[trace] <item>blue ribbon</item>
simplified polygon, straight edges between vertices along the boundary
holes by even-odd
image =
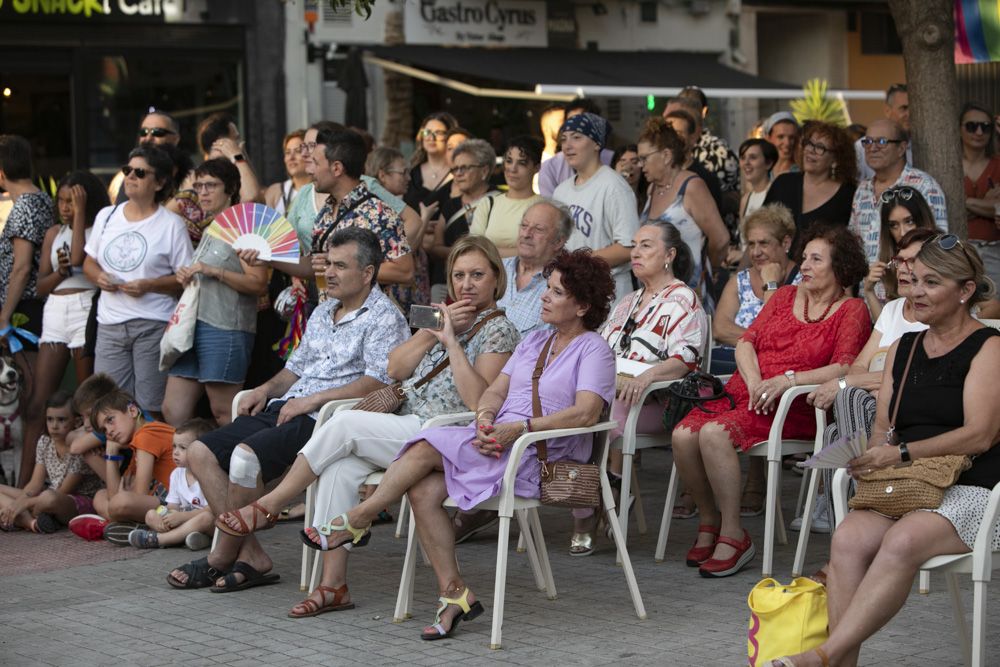
[[[20,338],[32,344],[38,344],[39,338],[35,334],[23,328],[9,326],[0,330],[0,335],[7,338],[11,354],[16,354],[24,349]]]

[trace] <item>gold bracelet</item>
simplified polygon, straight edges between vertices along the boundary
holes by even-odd
[[[482,409],[476,412],[476,422],[483,418],[482,416],[485,412],[491,414],[494,420],[496,416],[496,411],[492,409]]]

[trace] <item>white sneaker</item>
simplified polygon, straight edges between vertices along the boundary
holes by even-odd
[[[208,548],[211,544],[212,538],[205,534],[198,532],[194,532],[186,536],[185,540],[185,544],[191,551],[198,551]]]
[[[820,493],[817,498],[812,515],[810,527],[810,532],[820,534],[829,534],[832,528],[831,524],[829,507],[825,493]],[[803,521],[803,517],[799,517],[790,522],[789,529],[793,531],[800,531]]]

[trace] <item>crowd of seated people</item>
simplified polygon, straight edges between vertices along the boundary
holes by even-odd
[[[15,201],[0,237],[0,333],[27,372],[24,451],[0,489],[0,529],[52,533],[68,525],[77,535],[141,549],[182,546],[210,552],[166,573],[170,587],[236,591],[280,581],[259,533],[274,526],[312,484],[317,502],[299,538],[324,556],[320,585],[287,613],[293,619],[354,608],[347,584],[348,555],[371,540],[371,526],[405,493],[437,579],[440,610],[421,637],[441,640],[484,610],[458,569],[455,546],[495,524],[497,516],[476,506],[498,493],[511,446],[523,433],[616,420],[610,439],[620,438],[628,412],[639,403],[638,431],[669,443],[687,497],[674,512],[700,519],[685,561],[703,577],[732,577],[752,562],[757,548],[743,519],[763,512],[763,467],[750,463],[745,484],[740,454],[768,436],[781,395],[799,384],[819,387],[794,402],[784,424],[787,439],[814,436],[813,406],[833,411],[827,440],[864,430],[873,446],[849,466],[854,476],[903,461],[949,453],[977,456],[938,509],[896,519],[854,511],[835,534],[824,576],[830,591],[831,637],[818,650],[784,659],[786,665],[855,664],[860,646],[900,608],[919,564],[931,555],[969,551],[990,489],[1000,478],[993,450],[1000,428],[996,393],[981,391],[1000,355],[997,333],[979,321],[997,316],[994,207],[1000,200],[988,147],[994,131],[988,108],[970,103],[960,114],[970,240],[947,234],[946,201],[935,178],[912,164],[908,120],[894,111],[906,90],[891,88],[885,118],[872,122],[856,141],[842,128],[777,112],[735,153],[706,127],[707,98],[688,87],[633,137],[619,137],[593,100],[579,99],[541,115],[543,141],[522,135],[495,149],[442,111],[423,119],[412,159],[329,120],[289,133],[282,142],[287,178],[262,188],[232,118],[214,114],[198,128],[203,160],[196,168],[182,152],[179,124],[162,110],[141,118],[136,146],[108,191],[87,171],[68,173],[51,198],[33,182],[31,143],[16,135],[0,135],[0,185]],[[203,233],[224,209],[248,200],[265,202],[287,216],[301,244],[298,263],[274,262]],[[688,414],[671,432],[663,429],[663,395],[644,396],[650,383],[684,378],[711,348],[714,374],[727,375],[726,397]],[[183,290],[194,283],[200,292],[191,347],[164,366],[160,344]],[[317,427],[320,410],[331,400],[357,400],[398,384],[404,399],[391,413],[344,409]],[[569,555],[592,556],[601,536],[594,509],[575,509]],[[278,293],[304,308],[304,331],[283,357],[272,351],[285,333]],[[590,437],[549,439],[548,460],[588,461]],[[516,494],[537,497],[541,465],[530,452],[517,467]],[[469,411],[476,415],[468,425],[424,428],[433,416]],[[439,328],[410,325],[414,305],[434,307]],[[608,466],[612,488],[622,476],[622,455],[613,449]],[[74,362],[76,392],[57,391],[70,359]],[[380,485],[358,494],[370,472],[385,471]],[[910,355],[914,370],[901,396],[902,364]],[[540,413],[533,406],[533,374],[542,397]],[[448,516],[441,503],[450,496],[460,509]]]

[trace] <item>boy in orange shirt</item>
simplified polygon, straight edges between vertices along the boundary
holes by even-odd
[[[134,400],[125,392],[118,390],[101,397],[94,405],[91,412],[91,422],[94,428],[107,436],[105,459],[107,489],[98,492],[94,499],[95,510],[103,517],[114,522],[141,522],[148,511],[164,503],[171,474],[175,467],[172,454],[174,429],[165,423],[147,420]],[[125,445],[132,450],[132,459],[123,477],[119,467],[124,458],[119,452]],[[137,523],[123,527],[125,545],[127,545],[127,532],[136,527]],[[111,540],[110,529],[114,524],[109,524],[104,533]]]

